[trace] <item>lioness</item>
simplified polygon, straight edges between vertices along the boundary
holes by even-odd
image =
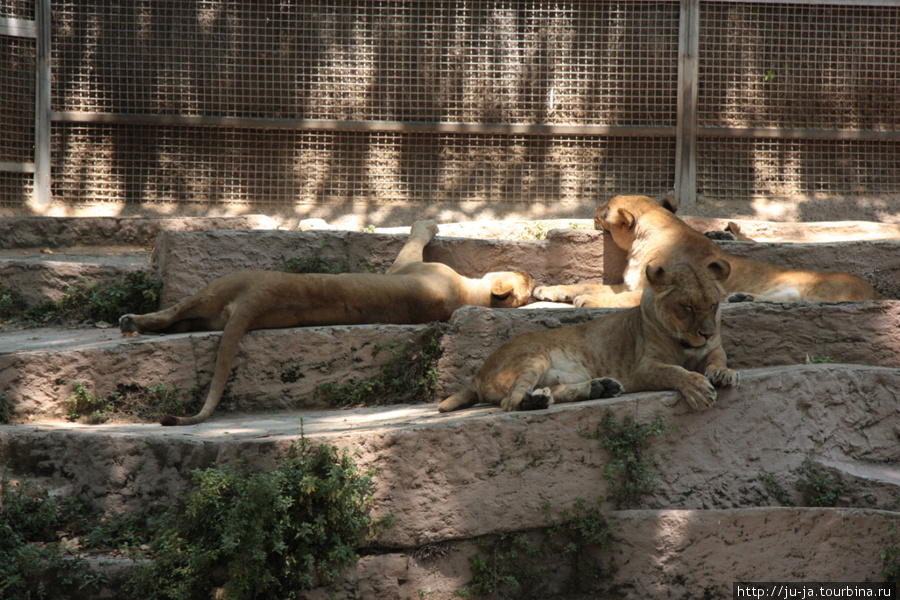
[[[194,417],[182,418],[167,415],[159,421],[164,425],[187,425],[200,423],[211,415],[220,401],[238,345],[245,332],[253,329],[319,325],[378,323],[407,324],[447,320],[455,309],[464,305],[495,307],[518,307],[529,301],[534,285],[532,277],[524,271],[489,273],[479,280],[463,277],[445,264],[423,262],[423,249],[437,233],[438,227],[432,220],[413,223],[408,240],[386,274],[357,273],[337,274],[294,274],[266,271],[242,271],[225,276],[168,309],[143,315],[126,314],[119,319],[122,332],[171,332],[223,330],[211,384],[202,410]]]
[[[506,343],[488,357],[472,383],[443,401],[438,408],[441,413],[467,407],[480,402],[496,403],[508,411],[542,409],[551,404],[617,396],[625,391],[678,390],[694,409],[710,407],[716,400],[715,385],[733,386],[738,384],[738,374],[726,366],[726,355],[720,341],[718,305],[722,296],[721,282],[727,279],[731,268],[726,261],[718,260],[704,268],[681,262],[670,267],[648,266],[645,270],[648,283],[639,306],[616,312],[582,324],[526,334]]]
[[[882,295],[861,277],[841,272],[793,269],[731,255],[723,251],[712,241],[686,224],[669,210],[647,196],[616,196],[595,211],[595,225],[610,233],[615,244],[628,252],[628,262],[624,276],[624,284],[614,285],[581,284],[538,287],[534,295],[539,300],[573,302],[578,306],[635,306],[640,302],[641,292],[646,285],[645,268],[650,263],[669,264],[683,261],[701,265],[721,258],[731,263],[731,274],[722,286],[731,301],[757,300],[762,301],[850,301],[883,299]]]

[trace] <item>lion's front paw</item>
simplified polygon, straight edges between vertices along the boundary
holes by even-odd
[[[599,308],[608,306],[608,304],[600,301],[596,295],[584,294],[586,295],[580,295],[575,297],[572,302],[575,307]]]
[[[138,333],[139,329],[134,319],[134,315],[130,314],[127,314],[120,317],[119,324],[120,331],[123,333]]]
[[[706,370],[705,375],[712,384],[718,387],[724,386],[733,387],[739,386],[739,374],[735,371],[726,367],[709,366]]]
[[[739,292],[730,294],[726,299],[726,302],[731,303],[735,303],[752,302],[756,299],[751,295],[745,293]]]
[[[533,290],[533,295],[537,300],[553,302],[571,302],[573,299],[573,295],[567,288],[567,286],[539,286]]]
[[[534,390],[527,390],[518,406],[518,410],[539,410],[548,408],[553,402],[553,398],[550,389],[546,387]]]
[[[708,408],[715,403],[717,395],[714,386],[706,376],[692,372],[686,375],[686,379],[678,390],[689,404],[696,410]]]
[[[609,398],[616,397],[625,392],[624,387],[617,379],[608,378],[595,379],[591,381],[590,392],[590,398],[594,399]]]

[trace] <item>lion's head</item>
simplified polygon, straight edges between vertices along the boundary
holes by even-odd
[[[495,308],[516,308],[525,304],[530,298],[535,285],[535,280],[527,271],[519,271],[497,272],[490,273],[485,276],[491,282],[491,296],[490,307]]]
[[[684,262],[665,267],[650,264],[646,268],[646,275],[649,284],[644,293],[653,295],[652,318],[686,349],[702,350],[719,331],[719,304],[723,296],[722,282],[726,280],[730,272],[730,264],[723,260],[716,260],[702,268]]]

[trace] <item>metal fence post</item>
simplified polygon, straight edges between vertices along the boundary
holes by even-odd
[[[690,205],[697,201],[697,132],[698,122],[697,111],[698,89],[699,17],[699,0],[680,0],[678,86],[676,139],[675,194],[680,205]]]
[[[50,65],[51,34],[51,0],[35,0],[35,16],[37,32],[36,47],[35,129],[35,145],[34,202],[38,205],[48,205],[52,202],[51,179],[51,134],[50,130],[51,110],[51,86]]]

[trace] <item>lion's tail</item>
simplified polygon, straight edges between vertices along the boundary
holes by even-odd
[[[231,366],[241,340],[249,325],[249,318],[243,318],[233,314],[226,324],[222,335],[213,376],[208,393],[203,406],[199,413],[191,417],[178,417],[171,415],[167,415],[160,419],[160,424],[166,426],[177,426],[198,424],[203,422],[212,415],[220,401],[230,374]]]

